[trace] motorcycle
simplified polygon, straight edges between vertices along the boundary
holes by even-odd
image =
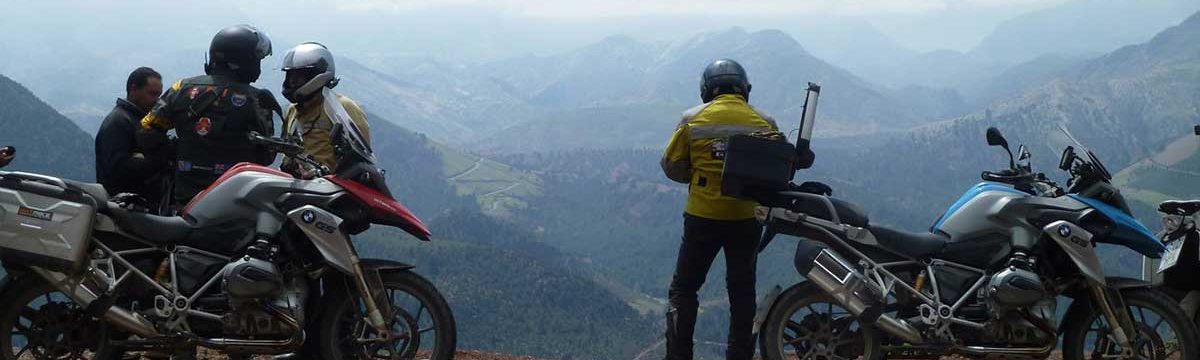
[[[1200,359],[1196,329],[1170,297],[1140,280],[1106,276],[1096,251],[1096,243],[1117,244],[1151,257],[1160,257],[1164,246],[1132,216],[1101,161],[1077,141],[1063,152],[1059,167],[1072,175],[1066,190],[1030,168],[1028,151],[1020,147],[1021,166],[1014,160],[1006,140],[995,127],[987,130],[988,145],[1002,146],[1010,156],[1009,170],[981,173],[985,183],[973,186],[926,233],[913,233],[871,223],[866,213],[854,204],[828,196],[789,190],[794,170],[812,165],[810,142],[813,117],[808,105],[819,91],[818,87],[806,103],[799,139],[794,149],[745,137],[729,139],[724,177],[735,183],[722,192],[758,201],[757,217],[765,226],[760,252],[778,233],[799,237],[793,264],[804,280],[784,291],[777,286],[764,300],[755,321],[763,359],[832,359],[935,358],[948,355],[1043,359],[1051,355],[1062,336],[1063,359]],[[1061,324],[1056,317],[1059,296],[1073,299]],[[779,155],[781,151],[794,151],[796,155]],[[785,159],[770,165],[766,159]]]
[[[350,236],[361,233],[374,224],[397,227],[423,241],[430,241],[430,230],[390,194],[371,150],[354,127],[336,121],[331,136],[341,159],[336,174],[305,154],[302,145],[292,140],[249,134],[252,142],[315,168],[318,176],[307,181],[267,167],[244,163],[232,167],[182,209],[180,216],[158,216],[134,204],[114,201],[102,186],[38,174],[0,171],[0,263],[5,267],[0,292],[0,359],[120,359],[124,353],[143,351],[193,359],[198,346],[227,353],[230,358],[243,359],[258,355],[325,359],[412,358],[451,359],[455,348],[455,325],[451,309],[433,284],[415,272],[412,265],[390,260],[361,258]]]
[[[1186,315],[1200,326],[1200,283],[1193,277],[1200,268],[1200,229],[1196,225],[1197,215],[1200,211],[1200,200],[1170,200],[1159,203],[1158,210],[1164,230],[1157,235],[1168,249],[1161,259],[1143,257],[1143,280],[1153,283],[1178,300]],[[1194,134],[1200,137],[1200,126],[1194,126]]]

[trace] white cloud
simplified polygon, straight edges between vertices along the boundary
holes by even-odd
[[[1038,3],[1055,4],[1065,0],[766,0],[744,1],[714,0],[618,0],[596,1],[554,0],[353,0],[338,2],[338,7],[345,10],[390,10],[399,12],[457,6],[482,7],[509,14],[543,17],[563,17],[567,18],[588,17],[653,15],[770,15],[793,14],[864,15],[928,13],[949,9],[1024,6]]]

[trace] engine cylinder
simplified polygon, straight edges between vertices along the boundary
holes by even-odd
[[[268,261],[248,256],[242,258],[227,265],[223,276],[225,293],[234,298],[259,298],[277,295],[282,285],[282,278],[274,264]]]
[[[1034,304],[1046,296],[1045,290],[1039,276],[1034,272],[1012,265],[993,276],[988,286],[989,297],[999,306],[1026,306]]]

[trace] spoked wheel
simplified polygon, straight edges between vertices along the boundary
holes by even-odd
[[[324,359],[452,359],[456,344],[455,324],[449,306],[431,283],[410,271],[382,274],[383,284],[391,304],[380,304],[391,307],[393,315],[390,324],[390,337],[386,339],[380,337],[377,331],[365,321],[366,308],[356,296],[344,296],[337,300],[325,314],[322,323],[321,351]]]
[[[5,360],[50,359],[62,360],[73,359],[118,359],[121,353],[107,344],[108,326],[87,316],[78,305],[43,281],[30,277],[25,277],[10,285],[3,302],[0,302],[0,357]]]
[[[765,320],[760,337],[760,349],[765,359],[772,360],[794,359],[801,360],[875,360],[883,358],[874,328],[861,326],[857,319],[828,296],[810,284],[804,283],[794,287],[781,295]]]
[[[1148,289],[1136,289],[1124,291],[1123,296],[1137,329],[1131,344],[1132,349],[1125,349],[1115,338],[1107,320],[1100,311],[1074,311],[1064,320],[1067,324],[1063,342],[1064,360],[1101,359],[1146,360],[1173,360],[1194,359],[1198,352],[1195,326],[1169,297],[1159,291]]]

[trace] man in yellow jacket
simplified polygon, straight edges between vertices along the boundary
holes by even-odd
[[[751,87],[744,69],[734,60],[722,59],[711,63],[702,74],[701,97],[705,103],[685,112],[665,151],[661,164],[664,174],[673,181],[689,184],[689,194],[684,213],[684,232],[674,275],[669,290],[669,307],[667,315],[667,359],[692,359],[693,336],[698,309],[697,295],[718,252],[724,249],[727,269],[726,282],[731,312],[726,357],[731,360],[751,359],[754,352],[752,327],[755,310],[755,284],[756,250],[762,227],[754,218],[755,202],[723,196],[720,189],[727,141],[730,136],[778,130],[774,120],[749,105],[748,98]]]
[[[359,105],[349,98],[326,90],[334,87],[339,83],[332,53],[324,45],[313,42],[299,44],[284,55],[282,70],[286,73],[282,93],[293,105],[286,111],[283,121],[283,134],[300,136],[307,152],[315,159],[331,170],[337,171],[338,161],[330,135],[334,124],[324,105],[326,94],[336,96],[336,103],[345,111],[365,143],[370,144],[369,129],[365,113]],[[283,169],[303,178],[311,178],[313,174],[312,169],[306,169],[303,164],[293,162],[288,159],[283,165]]]

